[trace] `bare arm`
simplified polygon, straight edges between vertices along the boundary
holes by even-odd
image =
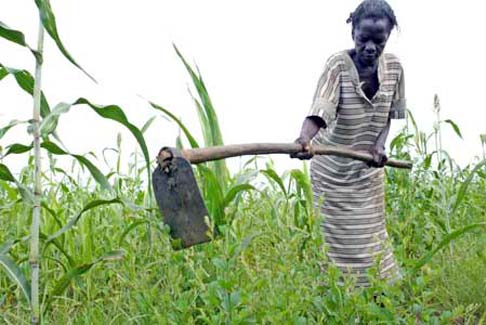
[[[375,167],[383,167],[388,159],[388,158],[385,153],[385,143],[389,132],[391,121],[389,117],[386,125],[383,129],[378,136],[376,141],[374,145],[370,150],[373,157],[373,161],[371,163],[370,161],[370,166]]]
[[[325,128],[326,124],[323,119],[317,116],[307,116],[303,122],[301,130],[300,135],[295,142],[301,144],[303,148],[303,152],[294,154],[291,154],[291,158],[306,159],[311,159],[313,155],[310,146],[310,142],[318,132],[319,132],[320,128]]]

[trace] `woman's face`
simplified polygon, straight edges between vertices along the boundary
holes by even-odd
[[[355,43],[355,49],[358,61],[364,66],[370,66],[374,65],[384,49],[390,33],[390,24],[388,19],[384,18],[376,19],[370,18],[366,18],[359,21],[359,22],[353,31],[353,39]]]

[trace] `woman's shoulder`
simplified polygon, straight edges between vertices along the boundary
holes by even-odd
[[[343,50],[343,51],[336,52],[329,56],[326,61],[326,67],[332,70],[336,69],[341,71],[345,69],[346,67],[347,61],[346,63],[347,50]]]
[[[402,69],[402,65],[401,61],[398,56],[392,53],[384,53],[383,55],[388,66],[389,65],[393,65],[398,67],[401,69]]]

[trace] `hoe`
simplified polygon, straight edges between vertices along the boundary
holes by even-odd
[[[174,148],[165,147],[161,149],[157,157],[158,165],[152,175],[155,196],[165,224],[169,225],[171,237],[180,243],[179,248],[186,248],[198,244],[210,241],[211,237],[211,232],[205,220],[208,213],[195,179],[191,164],[195,164],[237,156],[268,154],[289,154],[302,152],[302,145],[295,143],[282,144],[276,143],[256,143],[252,144],[229,145],[185,150],[180,151]],[[354,151],[344,147],[315,145],[312,152],[317,155],[333,155],[360,160],[367,162],[373,160],[370,153],[359,151]],[[404,161],[390,159],[386,162],[387,166],[399,168],[412,169],[412,162]]]

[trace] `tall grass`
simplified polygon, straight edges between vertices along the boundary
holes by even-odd
[[[153,202],[149,175],[152,167],[144,135],[151,122],[139,128],[130,122],[122,108],[116,105],[97,105],[82,97],[72,104],[60,103],[51,110],[47,99],[36,86],[35,96],[40,117],[40,149],[52,156],[74,160],[72,169],[61,169],[54,159],[37,173],[35,144],[7,144],[2,157],[14,154],[26,156],[26,165],[18,175],[13,175],[5,164],[0,164],[0,319],[8,325],[42,321],[55,324],[88,323],[184,324],[229,323],[292,323],[296,324],[349,323],[480,323],[486,319],[486,280],[484,276],[486,243],[485,226],[486,161],[460,168],[440,145],[440,125],[449,124],[460,137],[460,129],[453,121],[437,119],[437,126],[428,134],[418,129],[412,114],[408,114],[407,127],[392,140],[389,152],[394,158],[415,160],[414,171],[386,169],[386,198],[387,227],[404,277],[402,281],[390,286],[379,280],[374,269],[370,271],[371,288],[355,289],[351,278],[344,286],[338,286],[339,270],[331,265],[324,274],[320,266],[327,261],[320,228],[321,216],[313,208],[310,181],[306,166],[278,174],[270,159],[252,159],[232,175],[223,161],[196,166],[196,175],[213,223],[219,231],[212,242],[180,251],[172,250],[169,232]],[[56,129],[60,114],[65,114],[78,105],[85,105],[102,117],[125,126],[137,141],[138,149],[129,162],[128,174],[120,173],[120,158],[106,175],[101,172],[97,159],[71,152],[63,146]],[[203,140],[196,139],[188,128],[169,110],[149,101],[154,111],[172,119],[182,130],[179,145],[193,147],[224,144],[217,116],[201,74],[186,61],[179,50],[175,48],[194,85],[193,98],[202,129]],[[39,235],[39,281],[29,267],[29,241],[38,235],[27,228],[37,199],[34,194],[40,195]],[[43,26],[67,58],[79,67],[77,63],[62,45],[48,1],[37,0]],[[34,84],[40,80],[25,70],[0,66],[0,80],[11,75],[27,93],[34,94]],[[32,51],[36,60],[42,59],[42,53],[27,45],[22,33],[0,23],[0,36]],[[13,121],[0,128],[0,141],[4,134],[25,121]],[[120,156],[122,139],[118,137],[116,151]],[[32,191],[37,175],[42,186]],[[454,249],[443,249],[453,242]]]

